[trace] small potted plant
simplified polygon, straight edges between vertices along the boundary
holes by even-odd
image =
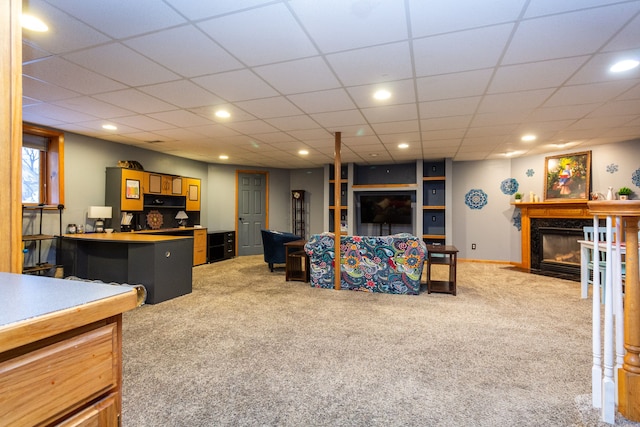
[[[630,188],[626,187],[621,187],[618,192],[620,201],[621,200],[628,200],[631,194],[632,194],[632,190]]]
[[[515,203],[520,203],[522,200],[522,194],[518,192],[517,193],[516,192],[514,196],[515,200]]]

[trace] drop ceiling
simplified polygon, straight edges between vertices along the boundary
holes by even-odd
[[[640,139],[640,68],[615,75],[607,70],[617,59],[640,58],[640,1],[574,0],[214,0],[112,0],[90,1],[64,0],[28,0],[23,10],[44,19],[50,29],[46,34],[23,30],[23,119],[27,122],[210,163],[224,163],[259,167],[310,168],[333,162],[335,132],[341,132],[343,161],[362,164],[393,163],[449,157],[457,161],[496,159],[561,151],[578,151],[590,146]],[[386,88],[393,96],[381,102],[373,98],[374,91]],[[520,141],[526,132],[538,135],[534,142]],[[221,108],[232,114],[225,120],[214,115]],[[104,123],[118,126],[116,131],[103,130]]]

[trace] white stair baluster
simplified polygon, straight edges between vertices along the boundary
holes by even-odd
[[[602,420],[613,425],[615,422],[615,403],[616,385],[614,381],[613,365],[614,361],[613,326],[613,295],[612,291],[613,285],[612,222],[611,216],[607,216],[606,221],[606,246],[605,291],[604,338],[604,374],[603,385]]]
[[[601,332],[600,281],[600,265],[597,261],[599,253],[599,232],[598,228],[599,224],[598,216],[594,214],[593,225],[594,230],[593,237],[593,270],[592,301],[593,305],[592,316],[592,348],[593,354],[592,377],[592,403],[594,408],[602,408],[602,372],[601,337]]]

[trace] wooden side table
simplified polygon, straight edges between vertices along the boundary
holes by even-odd
[[[304,245],[307,241],[303,239],[295,241],[284,243],[286,259],[285,278],[286,281],[299,281],[308,282],[310,274],[309,259],[304,249]]]
[[[455,296],[457,292],[456,285],[457,255],[458,250],[455,246],[449,245],[427,245],[427,291],[429,294],[433,292],[453,294]],[[431,268],[433,264],[440,265],[449,265],[449,276],[448,280],[431,280]]]

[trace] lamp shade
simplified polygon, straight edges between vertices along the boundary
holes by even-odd
[[[112,206],[89,206],[87,218],[102,219],[107,219],[112,217]]]
[[[188,219],[188,217],[185,211],[179,211],[176,216],[175,219],[181,220]]]

